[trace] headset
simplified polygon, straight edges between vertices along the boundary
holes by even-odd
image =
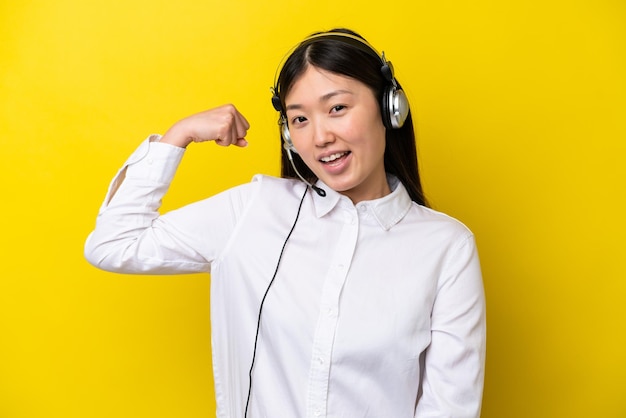
[[[381,64],[380,70],[387,83],[383,93],[380,105],[383,123],[386,129],[400,129],[404,124],[409,112],[409,104],[406,95],[399,87],[394,75],[394,71],[392,63],[386,60],[384,52],[380,53],[363,38],[349,33],[332,31],[313,35],[303,40],[296,48],[302,48],[314,43],[327,40],[331,40],[348,44],[376,58]],[[271,90],[273,94],[271,99],[274,109],[281,114],[280,121],[281,131],[285,149],[291,161],[291,152],[297,153],[290,136],[286,115],[281,102],[278,81],[279,70],[277,70],[273,86]]]

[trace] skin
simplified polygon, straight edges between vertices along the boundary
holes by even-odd
[[[355,79],[323,70],[310,65],[304,73],[293,85],[285,98],[286,112],[292,140],[296,149],[303,160],[316,176],[333,189],[349,197],[355,204],[364,200],[370,200],[382,197],[390,193],[384,166],[385,130],[380,114],[379,105],[372,90],[365,84]],[[324,161],[330,158],[337,158],[332,161]]]
[[[292,140],[299,155],[316,176],[334,190],[350,198],[353,203],[382,197],[390,193],[384,166],[385,130],[380,114],[379,105],[372,90],[366,85],[355,79],[326,71],[310,65],[300,78],[295,82],[285,98],[287,119]],[[245,137],[250,126],[245,117],[233,105],[229,104],[192,115],[174,124],[159,141],[184,148],[193,142],[215,141],[218,145],[246,147],[248,143]]]
[[[185,148],[192,142],[200,142],[215,141],[216,145],[227,146],[233,145],[241,147],[245,147],[248,143],[245,138],[250,125],[244,116],[231,104],[228,104],[219,107],[201,112],[190,116],[174,124],[162,137],[160,142],[167,143],[180,147]]]

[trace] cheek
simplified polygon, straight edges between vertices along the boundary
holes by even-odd
[[[349,133],[353,145],[357,146],[364,150],[368,150],[369,154],[383,154],[386,146],[386,141],[385,136],[386,132],[383,126],[372,123],[363,125],[358,129],[351,129]]]
[[[372,126],[373,135],[373,139],[374,145],[378,152],[383,153],[386,147],[386,129],[382,123],[382,119]]]
[[[311,152],[311,141],[304,140],[304,137],[301,132],[295,134],[291,133],[291,140],[299,155],[303,158]]]

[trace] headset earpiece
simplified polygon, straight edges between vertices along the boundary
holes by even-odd
[[[409,105],[406,96],[402,90],[398,88],[397,83],[395,79],[393,66],[391,62],[387,61],[383,52],[380,58],[383,64],[381,68],[381,72],[384,78],[388,81],[389,85],[385,90],[382,97],[381,109],[384,124],[387,129],[398,129],[402,127],[409,113]]]
[[[281,118],[279,123],[281,127],[281,133],[283,140],[283,146],[286,150],[291,151],[295,153],[298,153],[291,139],[287,121],[285,116],[281,114]]]
[[[387,129],[398,129],[402,127],[408,115],[409,111],[408,101],[403,91],[392,86],[387,89],[383,97],[382,110],[384,124]]]

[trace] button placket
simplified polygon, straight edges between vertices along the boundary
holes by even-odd
[[[309,377],[307,397],[307,417],[326,416],[327,401],[333,345],[335,333],[338,322],[339,302],[341,293],[355,249],[358,235],[358,218],[355,208],[351,207],[353,211],[345,213],[343,226],[340,232],[336,247],[337,251],[331,262],[331,267],[324,283],[321,301],[320,312],[314,337],[311,366],[309,373]]]

